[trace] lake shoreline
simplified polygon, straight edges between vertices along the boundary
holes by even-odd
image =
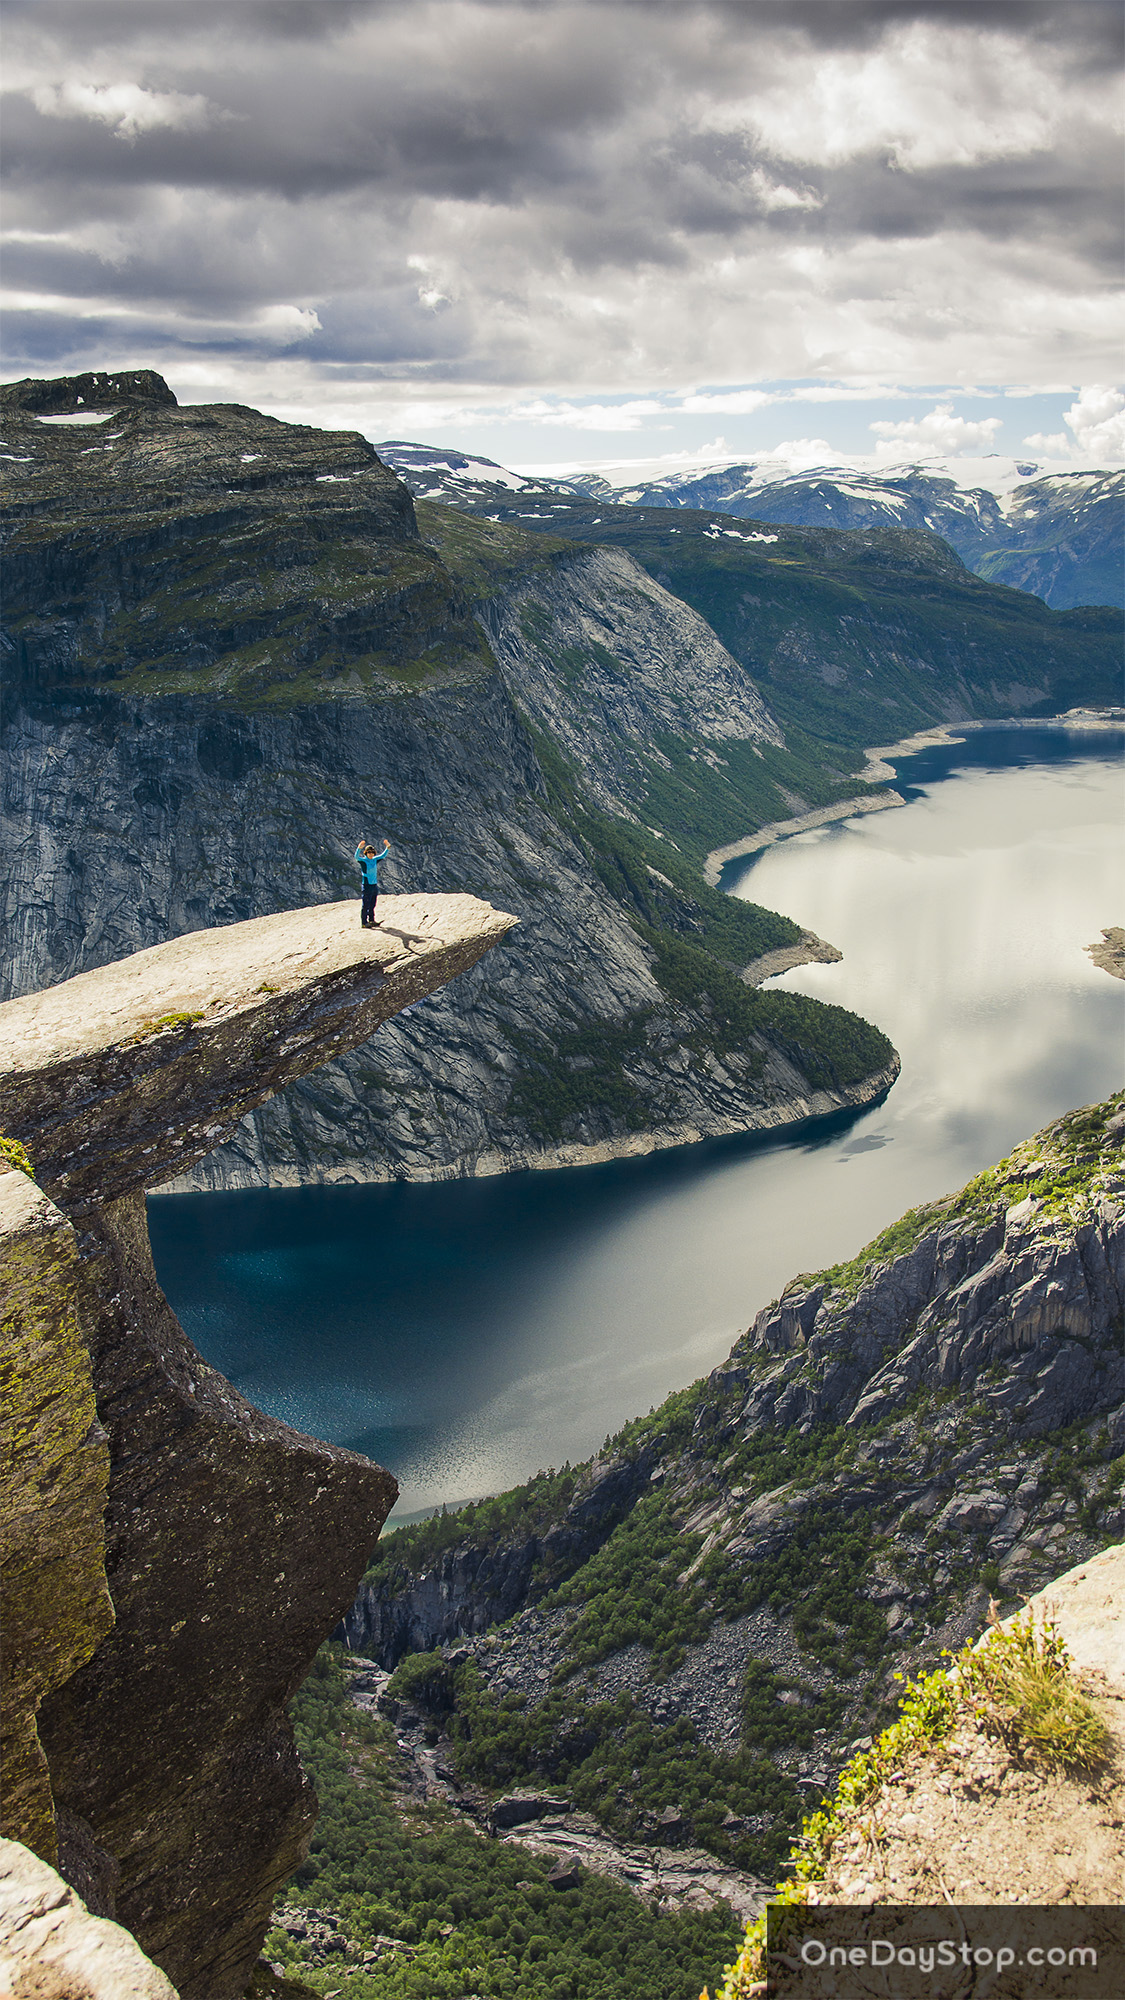
[[[1102,1100],[1120,1081],[1120,982],[1094,966],[1086,946],[1120,918],[1118,735],[998,736],[995,757],[1020,761],[993,771],[993,740],[984,737],[964,784],[939,781],[963,750],[931,752],[914,813],[779,845],[750,866],[739,889],[784,912],[795,927],[839,946],[843,962],[789,972],[779,987],[824,997],[880,1024],[901,1056],[902,1074],[880,1103],[701,1143],[667,1144],[622,1130],[602,1162],[542,1136],[537,1158],[490,1163],[508,1170],[478,1177],[466,1146],[459,1180],[362,1185],[366,1154],[348,1162],[353,1185],[246,1186],[214,1201],[151,1202],[150,1223],[158,1279],[191,1340],[254,1403],[287,1423],[388,1464],[402,1481],[402,1514],[518,1485],[541,1467],[582,1460],[624,1422],[722,1361],[735,1337],[794,1275],[845,1261],[907,1209],[940,1198],[1073,1106]],[[809,1083],[778,1075],[778,1100],[813,1095]],[[736,1109],[718,1088],[705,1116]],[[772,1105],[775,1122],[806,1107]]]
[[[838,1091],[821,1090],[759,1108],[755,1117],[716,1118],[706,1124],[679,1125],[626,1134],[587,1145],[570,1144],[523,1153],[488,1153],[454,1163],[445,1171],[426,1176],[410,1175],[411,1186],[489,1179],[526,1171],[542,1171],[599,1165],[736,1135],[794,1129],[844,1111],[870,1109],[888,1093],[902,1071],[898,1056],[890,1065]],[[147,1191],[151,1201],[166,1196],[301,1188],[309,1185],[294,1169],[274,1169],[265,1183],[248,1170],[245,1181],[228,1179],[221,1190],[202,1189],[184,1176]],[[322,1187],[391,1185],[400,1177],[383,1170],[364,1175],[339,1170],[313,1184]],[[843,954],[816,938],[820,951],[805,954],[793,946],[791,963],[836,962]],[[787,968],[778,966],[760,976],[767,977]]]
[[[858,783],[884,785],[898,776],[889,760],[965,741],[969,735],[999,729],[1069,731],[1076,733],[1125,731],[1125,709],[1112,712],[1076,709],[1052,717],[1019,717],[953,722],[934,726],[888,746],[867,748],[865,769],[855,774]],[[786,820],[769,823],[752,834],[711,851],[705,858],[703,876],[710,887],[721,887],[723,873],[732,862],[760,852],[794,835],[852,817],[909,803],[893,789],[871,797],[863,795],[815,809]],[[811,961],[794,958],[793,965]]]
[[[1125,709],[1109,714],[1102,711],[1075,709],[1060,715],[1048,717],[1017,717],[1002,719],[953,722],[927,729],[886,747],[870,748],[865,752],[868,762],[860,777],[863,782],[882,783],[897,776],[888,760],[912,755],[927,749],[948,746],[965,741],[968,736],[996,729],[1030,731],[1044,730],[1080,733],[1100,732],[1109,733],[1125,731]]]
[[[839,820],[903,805],[907,802],[896,792],[890,791],[871,796],[859,796],[809,811],[784,821],[770,823],[752,834],[710,852],[705,859],[703,871],[705,881],[712,888],[720,887],[722,874],[732,862],[757,853],[789,837]],[[869,779],[865,773],[856,775],[864,781],[882,782],[881,777]]]

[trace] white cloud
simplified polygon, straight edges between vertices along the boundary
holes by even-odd
[[[869,427],[877,436],[876,457],[899,458],[906,454],[912,456],[966,456],[986,454],[995,448],[995,435],[1002,427],[1002,418],[989,418],[973,421],[954,415],[952,402],[938,405],[922,419],[876,420]]]
[[[176,325],[176,336],[204,343],[219,340],[261,345],[268,349],[289,347],[318,333],[321,323],[316,310],[276,302],[238,320],[196,317],[186,330],[182,322]],[[147,343],[162,337],[148,304],[117,300],[108,295],[85,299],[77,310],[95,321],[117,322],[128,326],[130,340],[140,335]],[[7,288],[0,290],[0,306],[5,312],[30,311],[54,315],[75,314],[75,302],[64,295],[38,294]],[[221,371],[230,380],[236,379],[231,368],[208,362],[200,379],[214,380]],[[175,371],[179,381],[195,380],[192,364],[184,362]]]
[[[808,384],[798,386],[787,393],[786,400],[816,402],[830,404],[865,401],[880,403],[904,398],[913,393],[902,385],[889,383],[851,385],[840,383]]]
[[[919,172],[942,166],[962,166],[1050,149],[1078,98],[1113,119],[1115,79],[1068,79],[1064,63],[1013,33],[918,20],[892,29],[877,46],[822,54],[796,90],[789,71],[736,106],[725,107],[716,121],[728,130],[739,124],[756,134],[775,155],[831,166],[874,152],[888,154],[900,171]]]
[[[777,180],[758,167],[753,169],[747,180],[747,185],[759,205],[767,212],[775,212],[788,209],[816,209],[823,206],[823,196],[814,189],[803,185],[799,189]]]
[[[268,342],[285,346],[310,337],[321,329],[321,321],[314,309],[279,303],[267,307],[257,315],[253,323],[255,328]]]
[[[1091,385],[1080,390],[1076,400],[1062,415],[1071,435],[1060,432],[1050,434],[1034,433],[1023,440],[1025,450],[1067,458],[1088,468],[1107,467],[1125,463],[1125,391],[1105,385]]]
[[[840,453],[824,438],[797,438],[783,441],[764,450],[755,451],[752,455],[756,460],[768,459],[785,461],[794,469],[801,469],[816,465],[840,463]]]
[[[538,399],[533,402],[517,405],[505,413],[505,421],[527,422],[578,430],[618,432],[636,431],[643,428],[660,429],[668,426],[645,424],[643,420],[651,416],[670,414],[662,403],[649,399],[636,399],[616,405],[593,404],[579,405],[568,403],[554,404]]]
[[[205,96],[171,91],[156,91],[133,82],[97,85],[69,81],[59,85],[43,84],[27,92],[40,115],[58,118],[83,118],[107,124],[117,137],[133,144],[142,132],[162,127],[183,130],[199,130],[210,123],[215,112]]]
[[[8,278],[27,303],[7,332],[14,373],[120,364],[122,313],[136,328],[129,355],[176,375],[205,341],[242,350],[257,331],[259,379],[239,360],[249,401],[290,394],[289,341],[301,343],[304,408],[372,404],[388,392],[429,398],[431,435],[445,402],[527,405],[554,430],[625,432],[709,412],[734,420],[763,407],[750,384],[817,377],[827,403],[845,394],[955,396],[969,382],[1034,384],[1112,379],[1119,352],[1119,308],[1105,276],[1118,204],[1109,61],[1092,60],[1091,20],[1110,9],[1039,7],[962,6],[858,0],[834,8],[692,0],[355,0],[298,5],[232,0],[220,11],[150,0],[57,0],[9,8],[11,223]]]
[[[1080,391],[1078,398],[1064,414],[1064,421],[1075,435],[1073,449],[1077,455],[1093,463],[1119,463],[1125,461],[1125,391],[1110,386],[1090,385]]]
[[[777,402],[777,396],[769,392],[750,389],[742,389],[719,393],[695,393],[685,396],[676,406],[677,412],[692,413],[718,412],[732,414],[749,414],[762,407]]]

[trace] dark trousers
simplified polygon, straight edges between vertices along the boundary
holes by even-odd
[[[362,888],[362,901],[361,920],[364,925],[373,924],[378,894],[377,884],[372,884],[364,881]]]

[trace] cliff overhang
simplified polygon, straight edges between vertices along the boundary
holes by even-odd
[[[383,896],[379,930],[361,931],[353,899],[181,936],[2,1007],[5,1064],[0,1074],[0,1129],[25,1144],[41,1186],[69,1213],[162,1183],[187,1169],[230,1137],[243,1116],[277,1091],[372,1037],[380,1025],[475,963],[517,921],[468,895]]]
[[[317,907],[182,937],[1,1008],[0,1127],[26,1149],[40,1185],[14,1166],[0,1174],[0,1253],[7,1300],[0,1353],[10,1498],[6,1508],[4,1722],[16,1769],[5,1793],[2,1831],[59,1869],[96,1915],[117,1916],[188,2000],[234,2000],[246,1987],[276,1891],[304,1856],[316,1811],[285,1711],[318,1646],[346,1609],[398,1489],[390,1474],[358,1455],[300,1435],[250,1406],[192,1347],[163,1296],[152,1266],[143,1196],[226,1137],[245,1111],[294,1078],[368,1039],[381,1023],[476,962],[516,921],[467,895],[384,898],[379,932],[361,931],[354,902]]]

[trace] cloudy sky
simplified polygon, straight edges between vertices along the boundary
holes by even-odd
[[[526,467],[781,453],[800,463],[832,456],[1011,453],[1095,466],[1125,458],[1125,400],[1120,391],[1120,0],[447,0],[7,0],[5,377],[155,365],[185,401],[242,399],[284,417],[457,446]]]

